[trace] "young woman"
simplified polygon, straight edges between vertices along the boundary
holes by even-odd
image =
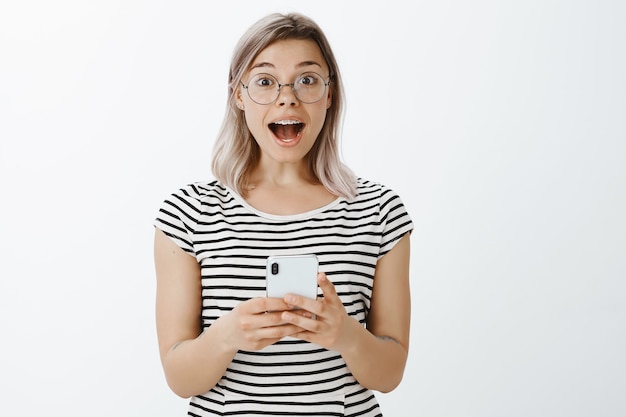
[[[253,25],[237,44],[229,75],[229,93],[226,116],[215,147],[212,166],[216,180],[188,185],[166,199],[156,219],[155,256],[157,279],[156,318],[161,359],[169,387],[181,397],[191,397],[189,415],[381,416],[373,390],[388,392],[395,388],[402,378],[409,346],[410,297],[409,286],[409,237],[413,225],[398,195],[387,187],[355,177],[338,157],[338,133],[342,110],[342,80],[332,51],[321,29],[309,19],[299,14],[272,14]],[[266,297],[265,268],[269,255],[315,254],[319,261],[317,300],[288,293],[283,299]]]

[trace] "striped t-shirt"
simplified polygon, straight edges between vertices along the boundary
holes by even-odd
[[[250,206],[242,197],[217,181],[190,184],[173,194],[163,203],[154,224],[187,252],[196,258],[201,267],[202,293],[202,310],[200,319],[205,329],[241,302],[251,298],[265,296],[265,269],[268,255],[315,254],[319,261],[319,268],[333,283],[349,315],[364,325],[370,306],[375,268],[378,259],[391,250],[401,237],[412,230],[413,224],[399,196],[392,190],[374,182],[359,180],[357,197],[350,201],[340,198],[323,207],[301,214],[282,216],[263,213]],[[188,416],[240,415],[251,416],[283,415],[301,416],[380,416],[381,412],[374,394],[359,384],[351,374],[340,354],[315,344],[288,337],[259,351],[239,351],[218,384],[208,392],[191,398]]]

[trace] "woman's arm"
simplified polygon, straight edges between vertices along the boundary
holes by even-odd
[[[180,397],[188,397],[210,390],[220,379],[236,352],[219,342],[217,338],[211,336],[216,330],[213,325],[202,334],[200,319],[201,307],[201,288],[200,267],[196,259],[183,251],[160,230],[156,228],[154,252],[157,282],[156,303],[156,321],[160,355],[168,385]]]
[[[293,314],[289,312],[282,313],[284,319],[300,326],[307,330],[293,336],[319,344],[327,348],[340,352],[352,374],[360,384],[370,389],[386,392],[393,390],[401,381],[405,367],[409,346],[410,314],[409,267],[410,249],[408,232],[394,247],[377,262],[370,310],[367,320],[367,330],[357,321],[348,316],[331,282],[326,279],[324,274],[319,275],[319,284],[324,294],[323,300],[315,301],[292,295],[286,297],[285,302],[304,308],[317,316],[315,320]]]
[[[157,282],[156,305],[156,319],[160,356],[168,384],[175,393],[183,398],[205,393],[215,386],[222,376],[239,349],[254,350],[260,349],[275,342],[283,337],[299,330],[295,325],[285,325],[280,312],[289,308],[281,299],[255,298],[242,303],[230,312],[214,322],[211,326],[203,331],[200,322],[202,303],[201,270],[197,260],[182,250],[160,230],[156,229],[154,245],[154,251]],[[279,311],[276,313],[265,313],[268,311]]]

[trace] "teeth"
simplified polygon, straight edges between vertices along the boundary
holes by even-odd
[[[274,124],[285,125],[292,125],[301,124],[301,122],[296,120],[282,120],[274,122]]]

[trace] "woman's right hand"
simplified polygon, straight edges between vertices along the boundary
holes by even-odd
[[[246,350],[250,351],[259,350],[276,342],[286,336],[302,331],[299,326],[285,322],[281,317],[282,311],[291,310],[292,306],[285,303],[283,299],[259,297],[247,300],[241,303],[214,323],[220,327],[220,332],[229,350],[235,351],[240,350]]]

